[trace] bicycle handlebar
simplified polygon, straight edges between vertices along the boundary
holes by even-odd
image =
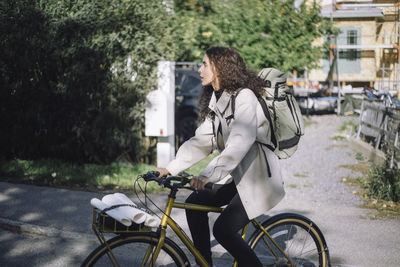
[[[162,177],[160,178],[158,177],[159,173],[154,171],[150,171],[145,174],[141,175],[141,176],[146,182],[153,181],[157,182],[159,185],[168,188],[173,189],[180,188],[184,188],[190,190],[195,190],[194,188],[186,186],[186,185],[190,183],[190,179],[186,177],[180,176],[174,176]],[[179,183],[174,183],[172,182],[176,181]]]
[[[160,178],[158,177],[159,173],[155,171],[150,171],[145,174],[140,175],[140,177],[144,179],[146,182],[153,181],[157,182],[157,183],[161,186],[172,189],[186,189],[194,191],[198,190],[194,188],[186,185],[190,183],[190,179],[188,177],[184,176],[174,176],[162,177]],[[213,185],[212,183],[207,183],[204,188],[211,190]],[[180,183],[173,183],[173,181],[177,181]]]

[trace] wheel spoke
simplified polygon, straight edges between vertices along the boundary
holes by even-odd
[[[268,231],[271,236],[288,257],[295,266],[314,266],[325,267],[325,265],[328,261],[328,256],[325,250],[326,245],[323,244],[323,237],[319,236],[321,232],[314,229],[314,224],[309,220],[302,216],[289,214],[287,218],[281,215],[282,218],[271,218],[267,221],[263,223],[263,227]],[[277,248],[270,249],[271,240],[264,241],[264,234],[260,230],[257,234],[253,235],[249,242],[264,265],[289,266],[291,265],[287,259],[281,254]],[[278,259],[272,255],[277,252]]]
[[[116,237],[108,241],[107,242],[120,267],[131,266],[164,266],[162,267],[184,266],[188,261],[181,249],[174,243],[167,238],[156,259],[153,259],[153,254],[154,248],[157,244],[158,240],[149,234],[144,234],[140,235],[134,235],[126,237]],[[93,266],[98,267],[107,266],[112,266],[112,263],[107,255],[108,250],[104,244],[93,251],[86,259],[82,266]]]

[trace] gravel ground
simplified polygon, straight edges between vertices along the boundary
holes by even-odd
[[[306,128],[306,132],[300,143],[298,150],[290,159],[281,161],[285,177],[286,197],[280,204],[269,213],[275,213],[291,211],[302,214],[312,219],[323,232],[330,251],[332,266],[400,266],[400,252],[399,248],[400,232],[400,220],[373,220],[373,215],[376,211],[359,207],[363,204],[362,198],[357,194],[352,193],[359,191],[359,187],[350,187],[341,181],[345,177],[355,178],[362,175],[358,172],[354,172],[342,166],[360,163],[359,153],[366,152],[354,148],[354,136],[349,132],[340,132],[339,128],[347,122],[359,122],[357,117],[341,117],[334,115],[310,116],[312,124]],[[337,136],[349,137],[337,141]],[[368,155],[364,154],[365,161]]]
[[[353,173],[350,169],[339,166],[360,163],[356,158],[356,153],[351,147],[348,140],[338,141],[333,138],[340,135],[350,135],[350,132],[346,133],[339,130],[340,126],[347,122],[352,121],[357,123],[357,118],[353,117],[341,117],[334,115],[323,115],[321,116],[314,116],[307,118],[313,123],[306,127],[305,135],[301,139],[298,149],[292,157],[286,160],[281,160],[281,164],[285,179],[287,198],[293,198],[311,201],[321,203],[333,203],[343,205],[358,205],[362,204],[359,197],[351,193],[356,188],[352,188],[341,182],[341,178],[350,176],[357,177],[357,173]]]

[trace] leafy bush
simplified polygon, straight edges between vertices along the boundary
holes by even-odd
[[[23,0],[21,1],[1,1],[0,6],[0,88],[0,114],[2,129],[0,139],[3,157],[28,159],[47,158],[59,158],[82,163],[86,162],[107,163],[114,161],[117,157],[123,154],[137,162],[147,158],[151,161],[152,150],[148,148],[144,132],[144,98],[147,92],[156,88],[156,66],[159,59],[170,59],[174,49],[167,31],[169,16],[165,7],[160,1],[104,0],[69,0],[59,1]]]
[[[400,202],[400,169],[392,169],[384,167],[375,167],[371,169],[368,181],[369,191],[369,196],[389,201]]]

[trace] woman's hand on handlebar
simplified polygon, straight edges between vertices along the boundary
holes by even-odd
[[[196,189],[200,190],[204,190],[206,185],[208,181],[208,178],[204,176],[196,176],[198,177],[193,177],[190,181],[190,186]]]
[[[159,173],[158,178],[160,178],[168,175],[169,173],[169,171],[165,168],[155,168],[155,169],[154,171]]]

